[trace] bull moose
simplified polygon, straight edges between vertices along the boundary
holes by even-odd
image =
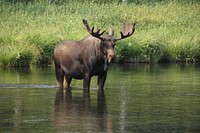
[[[60,43],[55,47],[54,51],[54,55],[55,71],[57,82],[57,87],[61,88],[65,90],[70,88],[70,84],[72,80],[72,78],[77,79],[83,79],[83,88],[84,92],[89,92],[91,77],[96,75],[98,78],[97,85],[98,83],[98,89],[99,89],[103,90],[107,75],[107,71],[111,62],[115,57],[114,46],[115,48],[115,42],[122,39],[126,38],[130,36],[134,33],[135,29],[135,23],[132,24],[126,23],[123,26],[123,31],[119,33],[122,35],[118,38],[114,38],[114,32],[111,28],[108,34],[109,35],[104,35],[105,31],[102,32],[99,28],[95,33],[94,28],[94,27],[90,28],[87,21],[83,19],[82,21],[90,35],[90,36],[78,41],[65,41]]]

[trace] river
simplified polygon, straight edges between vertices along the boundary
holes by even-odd
[[[90,96],[83,95],[82,86],[82,80],[72,80],[72,91],[64,93],[55,88],[55,78],[54,67],[42,67],[32,66],[29,68],[18,68],[10,69],[0,68],[0,132],[4,133],[11,132],[19,133],[24,132],[32,132],[36,133],[43,132],[72,133],[91,133],[95,132],[122,133],[130,132],[141,133],[163,133],[180,132],[191,133],[200,132],[200,66],[191,64],[125,64],[121,65],[117,64],[112,64],[109,70],[104,93],[98,93],[96,89],[96,83],[97,77],[93,77],[91,84],[91,89]]]

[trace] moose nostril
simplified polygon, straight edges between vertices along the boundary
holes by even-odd
[[[112,59],[114,56],[113,55],[109,55],[108,58]]]
[[[114,56],[112,55],[108,55],[107,59],[108,57],[108,61],[109,63],[113,60]]]

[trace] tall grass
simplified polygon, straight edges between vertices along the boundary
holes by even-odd
[[[83,18],[88,20],[90,24],[103,30],[112,27],[115,31],[116,36],[119,36],[120,29],[123,22],[137,22],[137,29],[133,36],[123,41],[119,41],[116,47],[117,57],[118,61],[152,62],[181,61],[200,61],[200,6],[198,2],[179,2],[175,1],[167,2],[161,2],[157,4],[136,4],[134,3],[124,4],[117,2],[112,2],[104,4],[96,2],[82,2],[72,1],[60,4],[49,4],[46,2],[24,3],[8,3],[4,2],[0,3],[0,64],[6,66],[27,66],[31,63],[44,64],[51,64],[53,57],[53,49],[57,43],[63,40],[74,40],[81,39],[87,36],[88,34],[81,21]]]

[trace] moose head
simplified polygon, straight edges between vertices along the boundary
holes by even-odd
[[[105,31],[100,32],[102,31],[99,28],[95,33],[94,31],[94,27],[93,25],[92,30],[89,26],[87,22],[87,20],[83,19],[83,23],[85,26],[87,30],[92,36],[97,38],[100,39],[101,43],[101,48],[104,54],[105,58],[105,63],[108,64],[106,63],[110,64],[111,62],[115,57],[114,46],[115,48],[116,42],[117,41],[123,39],[124,39],[130,36],[134,33],[135,29],[135,25],[137,24],[134,23],[132,24],[128,23],[124,23],[122,27],[122,31],[120,32],[121,36],[122,37],[116,38],[114,38],[114,31],[111,29],[109,30],[108,35],[104,35]]]

